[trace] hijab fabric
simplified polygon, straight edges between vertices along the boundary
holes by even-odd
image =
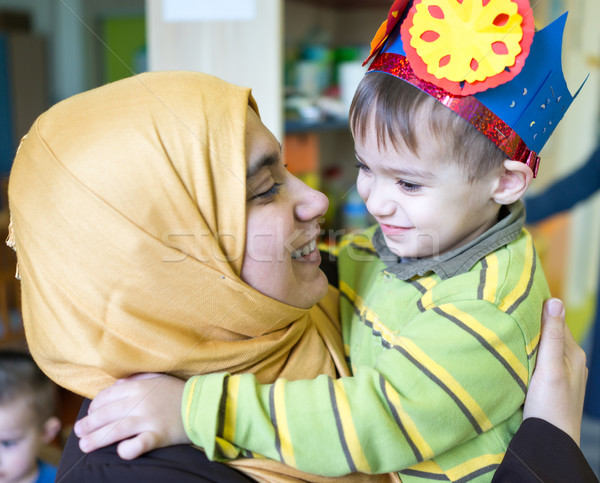
[[[254,373],[262,384],[279,378],[311,378],[320,374],[347,375],[338,321],[336,292],[332,289],[323,302],[309,310],[288,306],[259,293],[240,279],[246,232],[245,141],[247,107],[258,111],[249,89],[232,85],[212,76],[193,72],[163,72],[142,74],[83,93],[56,104],[37,119],[18,150],[9,181],[9,199],[21,281],[23,315],[27,340],[33,356],[44,372],[58,384],[89,399],[117,380],[138,372],[162,372],[185,379],[193,375],[215,372]],[[294,471],[284,466],[262,460],[249,462],[249,471],[257,479],[266,474],[269,481],[295,481]]]

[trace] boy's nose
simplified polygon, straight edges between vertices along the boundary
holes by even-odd
[[[376,217],[383,217],[392,215],[395,210],[395,201],[390,196],[387,187],[373,183],[368,191],[367,198],[365,201],[367,209],[372,216]]]

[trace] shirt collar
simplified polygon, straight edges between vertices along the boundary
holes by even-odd
[[[429,272],[434,272],[443,280],[469,271],[481,258],[516,239],[521,232],[525,219],[524,205],[520,200],[510,205],[503,207],[500,212],[500,220],[488,230],[472,241],[454,250],[437,257],[422,259],[401,259],[387,247],[380,226],[376,230],[373,237],[373,245],[382,261],[387,265],[386,271],[403,280],[407,280],[417,275],[422,276]]]

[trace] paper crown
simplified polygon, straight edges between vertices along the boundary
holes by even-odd
[[[408,0],[396,0],[371,44],[371,53],[365,63],[375,56],[367,72],[382,72],[396,76],[432,96],[469,122],[495,144],[511,159],[523,162],[531,168],[535,178],[539,165],[538,154],[581,89],[585,81],[574,96],[570,94],[562,72],[561,54],[563,33],[567,17],[566,13],[542,30],[534,34],[533,16],[528,0],[416,0],[410,5]]]

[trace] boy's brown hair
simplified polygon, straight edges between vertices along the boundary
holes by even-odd
[[[418,155],[419,148],[417,135],[419,123],[424,119],[431,134],[446,147],[446,153],[440,153],[440,161],[449,160],[456,162],[460,166],[470,182],[482,178],[487,174],[500,168],[508,157],[481,133],[467,121],[427,94],[410,84],[385,73],[373,72],[364,76],[358,87],[350,108],[350,126],[355,139],[364,142],[370,122],[374,122],[378,146],[385,149],[390,141],[396,150],[407,148],[414,154]]]
[[[0,407],[21,400],[29,404],[37,421],[42,424],[56,414],[56,386],[39,368],[29,354],[11,350],[0,350]]]

